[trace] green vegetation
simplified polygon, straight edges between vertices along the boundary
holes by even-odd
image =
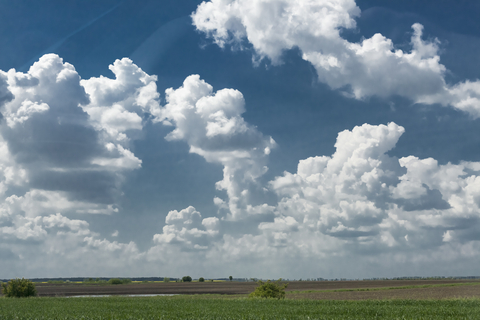
[[[183,277],[182,278],[182,282],[191,282],[192,280],[193,279],[189,276],[185,276]]]
[[[467,282],[465,283],[450,283],[434,284],[416,285],[400,286],[388,287],[366,288],[337,289],[314,290],[294,291],[289,291],[288,294],[296,294],[300,293],[302,294],[306,293],[327,292],[343,292],[366,291],[380,291],[385,290],[408,289],[430,288],[445,287],[468,286],[480,286],[480,282]]]
[[[107,282],[108,281],[103,279],[97,278],[96,279],[90,278],[85,278],[83,281],[83,283],[88,284],[106,284]],[[50,281],[49,282],[50,284]]]
[[[231,276],[229,276],[229,280],[232,281],[233,279],[233,277]]]
[[[262,280],[258,281],[259,286],[256,288],[254,292],[250,293],[249,297],[256,298],[269,298],[284,299],[285,297],[285,288],[286,288],[288,284],[280,284],[281,279],[280,279],[276,282],[272,282],[269,280],[266,282],[260,281]]]
[[[47,283],[52,284],[60,284],[69,283],[69,281],[59,280],[48,280]]]
[[[204,282],[206,280],[202,277],[200,277],[198,281],[200,282]]]
[[[2,292],[5,297],[12,297],[16,298],[37,296],[37,292],[35,286],[33,282],[27,279],[22,278],[22,279],[17,278],[11,280],[6,283],[2,283]]]
[[[164,277],[163,282],[167,283],[170,282],[170,278],[168,277]]]
[[[119,320],[130,319],[476,319],[480,313],[480,299],[428,300],[378,300],[356,301],[333,301],[254,299],[224,299],[217,296],[210,296],[144,297],[140,298],[124,297],[91,298],[41,298],[19,299],[0,299],[0,319],[17,319],[21,320],[36,319],[115,319]]]
[[[108,281],[108,284],[115,284],[113,285],[122,284],[127,284],[132,283],[132,281],[131,279],[123,278],[113,278]]]

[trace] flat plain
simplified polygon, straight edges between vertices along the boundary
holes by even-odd
[[[341,300],[393,299],[440,299],[463,298],[480,298],[480,280],[460,280],[444,279],[442,280],[372,280],[350,281],[288,281],[287,291],[287,299]],[[255,290],[256,282],[246,282],[226,281],[224,282],[167,282],[134,283],[121,285],[70,283],[55,284],[49,283],[37,283],[36,287],[40,297],[55,297],[109,295],[139,295],[143,294],[150,295],[158,294],[169,295],[178,295],[218,294],[236,297],[244,296]]]
[[[7,319],[29,320],[34,319],[116,319],[120,320],[129,319],[480,319],[480,280],[446,280],[396,280],[354,281],[292,281],[288,283],[286,299],[251,299],[246,296],[258,285],[254,282],[222,282],[160,283],[136,283],[116,285],[73,283],[36,283],[37,289],[40,297],[19,299],[0,298],[0,320]],[[140,295],[142,294],[153,295],[157,294],[176,295],[170,296],[129,297],[124,295]],[[92,297],[71,298],[86,295]]]

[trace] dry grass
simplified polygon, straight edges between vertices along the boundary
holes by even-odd
[[[454,286],[450,285],[435,285],[431,287],[422,287],[422,286],[407,288],[396,288],[392,287],[369,290],[335,291],[324,291],[296,292],[287,294],[287,299],[302,299],[325,300],[363,300],[408,299],[418,300],[437,299],[470,298],[480,298],[480,282],[473,284],[467,284],[463,285],[459,284]]]

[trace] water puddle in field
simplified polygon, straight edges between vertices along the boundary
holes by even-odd
[[[95,297],[139,297],[145,297],[164,296],[175,296],[180,294],[131,294],[129,295],[83,295],[71,296],[67,296],[67,298],[76,298]]]

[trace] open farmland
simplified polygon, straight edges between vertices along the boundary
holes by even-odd
[[[480,312],[480,299],[428,300],[406,300],[324,301],[301,299],[303,300],[249,299],[245,298],[225,299],[218,296],[214,298],[200,295],[191,296],[157,297],[124,297],[120,296],[99,298],[60,298],[0,299],[0,319],[16,319],[20,320],[41,319],[81,319],[85,320],[98,319],[124,320],[129,319],[271,319],[477,319]]]
[[[480,281],[456,280],[391,280],[387,281],[335,281],[313,282],[302,281],[290,282],[285,300],[267,299],[248,299],[245,295],[253,291],[257,284],[253,282],[134,283],[121,285],[70,283],[58,284],[36,283],[40,298],[14,299],[0,298],[0,319],[19,319],[23,320],[38,319],[180,319],[382,319],[477,319],[480,312]],[[178,296],[140,297],[124,297],[131,294],[179,294]],[[113,295],[110,297],[67,298],[81,295]]]
[[[369,299],[435,299],[480,297],[480,280],[444,280],[386,280],[364,281],[290,281],[286,290],[288,299],[364,300]],[[59,297],[68,296],[93,295],[129,295],[152,294],[216,294],[241,296],[248,294],[254,290],[257,285],[255,282],[227,282],[192,282],[178,283],[174,282],[164,283],[160,282],[150,283],[136,283],[121,285],[71,283],[58,284],[38,283],[36,285],[39,296],[55,296]]]

